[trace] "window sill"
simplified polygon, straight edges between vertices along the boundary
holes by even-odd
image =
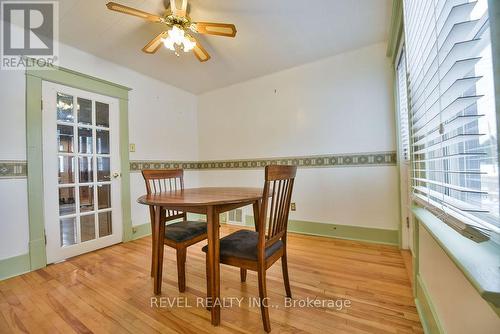
[[[481,243],[477,243],[464,237],[450,227],[428,211],[419,207],[414,207],[412,211],[418,220],[432,236],[445,252],[463,273],[469,281],[479,293],[481,297],[496,307],[500,307],[500,246],[491,241],[486,241]]]

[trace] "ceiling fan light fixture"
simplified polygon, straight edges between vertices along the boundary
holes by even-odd
[[[205,62],[211,59],[209,54],[195,36],[199,34],[221,36],[234,38],[236,35],[236,28],[234,24],[209,22],[192,22],[187,12],[187,4],[188,0],[182,0],[182,4],[178,6],[178,0],[170,0],[170,9],[161,16],[113,2],[106,3],[108,9],[125,14],[139,17],[148,21],[161,24],[164,28],[161,32],[146,44],[141,50],[147,54],[153,54],[157,52],[162,44],[168,49],[173,51],[178,57],[183,50],[186,53],[192,51],[193,53],[200,62]],[[195,35],[189,34],[194,33]]]
[[[173,51],[177,54],[180,49],[185,52],[189,52],[196,46],[196,42],[192,41],[189,37],[190,36],[185,34],[184,30],[175,25],[168,31],[167,37],[163,39],[163,43],[166,48]]]

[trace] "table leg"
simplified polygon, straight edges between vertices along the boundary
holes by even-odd
[[[155,269],[154,278],[154,294],[161,294],[162,272],[163,264],[164,242],[165,225],[161,221],[161,206],[155,206],[155,222],[154,226],[155,230],[154,236],[155,240],[154,243],[156,250],[154,256],[154,260],[155,264],[154,269]]]
[[[155,211],[155,207],[151,205],[150,207],[149,205],[152,236],[151,260],[151,270],[150,274],[154,279],[157,268],[156,270],[156,263],[157,265],[156,258],[156,248],[157,250],[156,243],[156,236]]]
[[[260,216],[260,212],[261,200],[258,200],[253,203],[253,209],[254,219],[255,229],[257,233],[259,225],[258,220]]]
[[[208,264],[210,268],[210,281],[212,302],[211,313],[211,323],[216,326],[220,324],[220,279],[219,248],[219,216],[213,206],[209,206],[207,209],[208,239]]]

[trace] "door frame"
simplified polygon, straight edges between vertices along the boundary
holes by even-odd
[[[404,153],[402,148],[403,144],[401,136],[401,114],[399,108],[399,104],[398,69],[398,65],[404,52],[406,57],[405,44],[405,39],[403,35],[400,40],[394,61],[394,86],[397,142],[399,190],[400,200],[400,217],[401,221],[400,230],[400,248],[410,250],[413,254],[414,250],[413,238],[414,228],[413,216],[411,213],[411,192],[412,186],[411,182],[412,176],[412,156],[411,133],[410,124],[408,124],[409,148],[408,154],[409,158],[405,160]],[[410,109],[409,100],[409,95],[407,90],[407,113]],[[408,115],[408,121],[410,122],[410,115]],[[408,91],[407,81],[405,85]]]
[[[42,81],[47,81],[116,98],[118,99],[120,118],[119,124],[120,140],[121,186],[121,198],[123,233],[123,243],[132,239],[132,230],[130,192],[128,116],[128,94],[131,89],[127,87],[61,67],[55,67],[51,69],[33,67],[26,69],[26,113],[27,169],[29,240],[30,271],[45,267],[47,263],[46,253],[43,190],[42,109]]]

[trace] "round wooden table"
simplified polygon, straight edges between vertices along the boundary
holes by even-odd
[[[204,188],[190,188],[182,190],[165,192],[142,196],[137,199],[139,203],[152,206],[154,210],[154,221],[152,225],[154,238],[153,243],[155,250],[153,254],[154,270],[154,294],[161,294],[161,289],[165,224],[160,224],[160,213],[162,209],[202,214],[206,214],[207,220],[208,249],[207,257],[210,281],[208,283],[211,288],[212,296],[206,296],[212,300],[211,315],[212,324],[217,326],[220,322],[220,275],[219,252],[219,214],[248,205],[253,205],[254,217],[259,217],[260,205],[262,198],[262,188],[216,187],[206,187]]]

